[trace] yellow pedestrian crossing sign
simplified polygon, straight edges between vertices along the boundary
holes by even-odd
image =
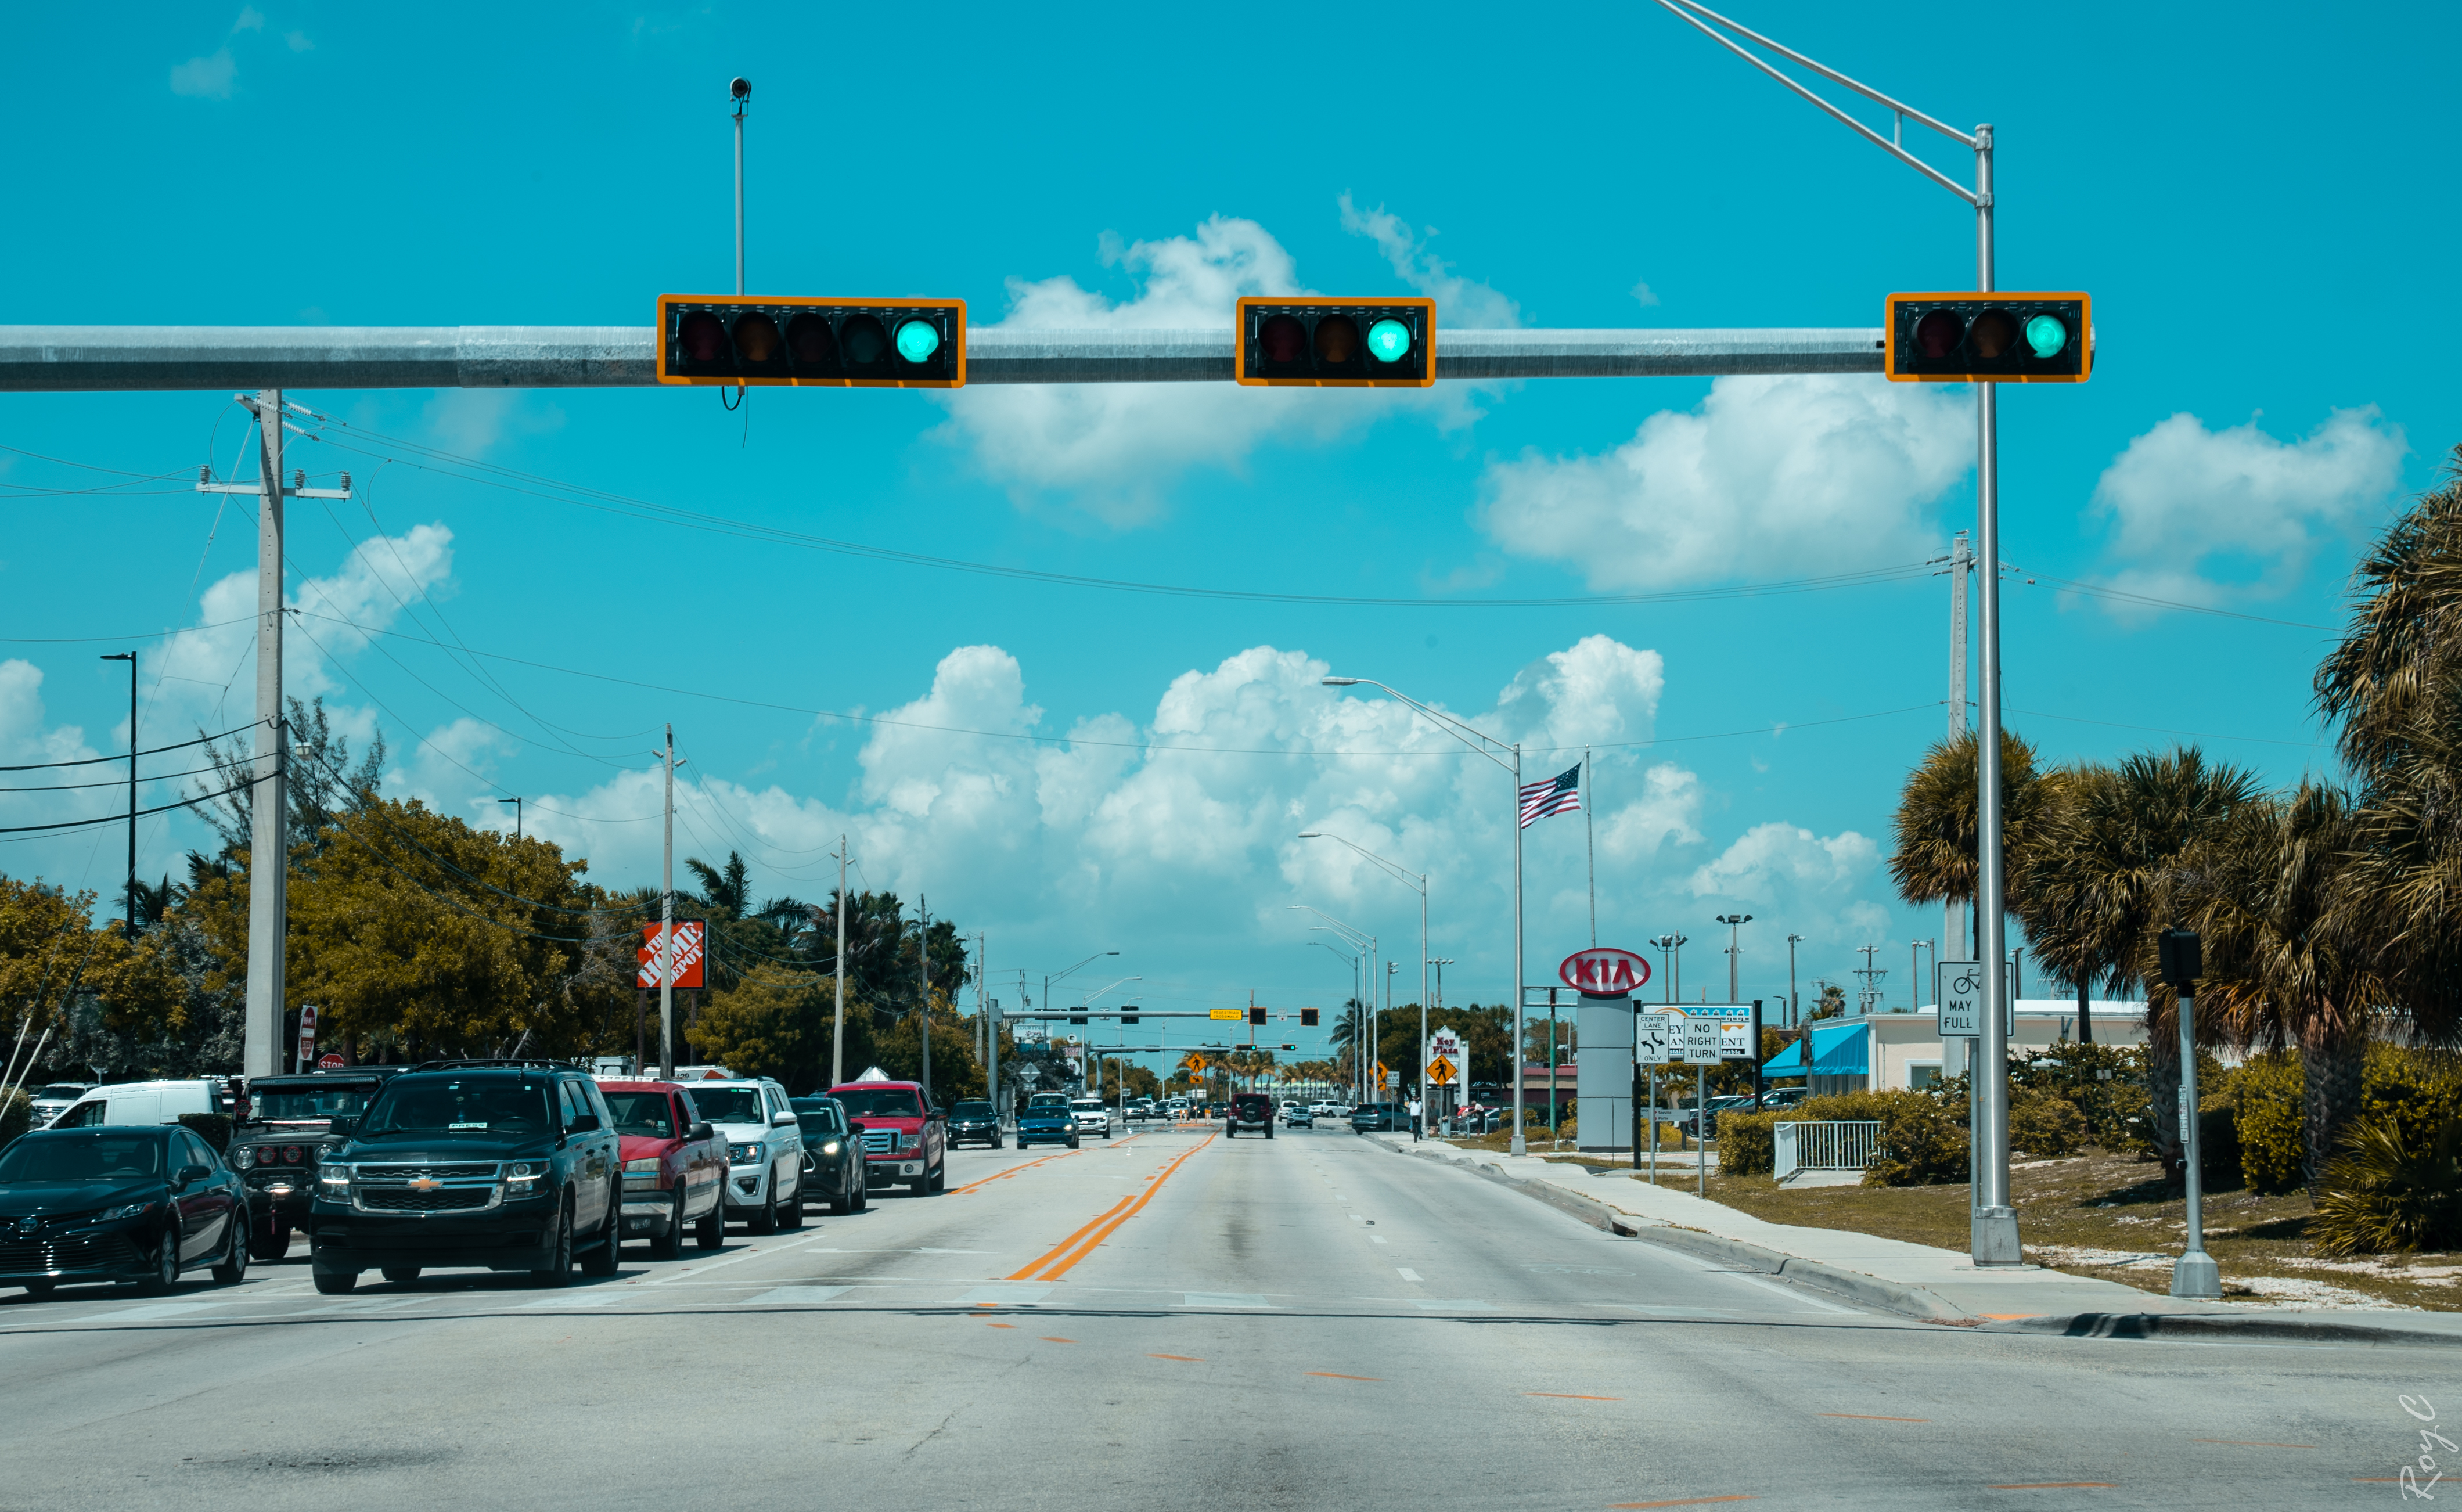
[[[1439,1054],[1430,1064],[1427,1070],[1428,1079],[1436,1086],[1447,1086],[1454,1080],[1457,1073],[1453,1062]]]

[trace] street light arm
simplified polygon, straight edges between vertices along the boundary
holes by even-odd
[[[1338,835],[1328,832],[1304,832],[1297,837],[1305,839],[1321,838],[1333,839],[1377,865],[1387,873],[1425,895],[1427,888],[1427,877],[1425,874],[1415,874],[1393,862]]]
[[[1066,969],[1049,977],[1047,982],[1058,982],[1094,961],[1108,957],[1114,957],[1119,953],[1115,950],[1095,953]]]
[[[1355,946],[1366,946],[1374,937],[1357,930],[1308,905],[1288,905],[1291,909],[1309,912],[1326,920],[1326,926],[1309,926],[1313,929],[1328,926]]]
[[[1518,769],[1497,752],[1512,750],[1509,744],[1498,741],[1455,717],[1443,714],[1374,679],[1331,677],[1321,680],[1325,684],[1338,686],[1363,683],[1379,688],[1393,698],[1416,710],[1478,752],[1510,771]]]
[[[1890,109],[1895,117],[1913,119],[1972,148],[1980,149],[1980,140],[1820,64],[1690,0],[1656,0],[1664,8],[1796,94],[1969,204],[1979,207],[1988,203],[1988,191],[1967,188],[1760,58],[1700,18],[1706,17],[1743,35]]]

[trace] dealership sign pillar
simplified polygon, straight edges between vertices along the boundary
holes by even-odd
[[[1576,1093],[1577,1149],[1623,1149],[1631,1143],[1635,1128],[1632,1104],[1634,1026],[1631,993],[1651,979],[1650,962],[1637,953],[1610,947],[1593,947],[1567,956],[1560,964],[1559,979],[1581,994],[1576,1018]]]

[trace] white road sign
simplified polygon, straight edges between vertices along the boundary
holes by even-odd
[[[1979,1038],[1982,1008],[1982,974],[1979,961],[1939,961],[1936,970],[1937,1036]],[[2004,1035],[2014,1036],[2014,970],[2004,966]]]
[[[1689,1015],[1684,1019],[1683,1060],[1686,1064],[1717,1064],[1725,1058],[1721,1051],[1721,1023],[1719,1019],[1697,1015]]]
[[[1683,1015],[1671,1011],[1652,1011],[1635,1015],[1634,1057],[1636,1065],[1659,1065],[1680,1063],[1682,1059],[1682,1034]]]

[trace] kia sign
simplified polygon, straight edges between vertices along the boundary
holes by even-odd
[[[1582,994],[1606,997],[1627,995],[1651,980],[1651,965],[1645,958],[1631,951],[1609,947],[1593,947],[1571,954],[1559,964],[1560,979]]]

